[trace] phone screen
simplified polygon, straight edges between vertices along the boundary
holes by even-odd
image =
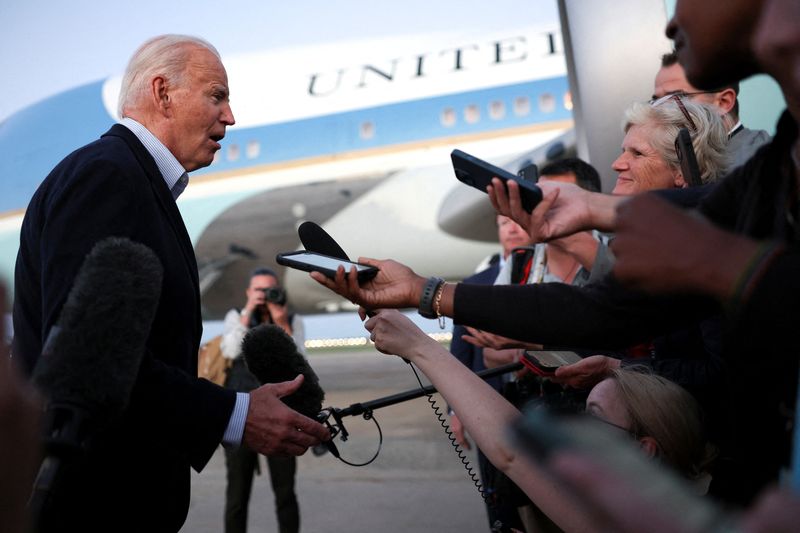
[[[525,358],[537,366],[544,369],[553,370],[559,367],[575,363],[582,359],[579,355],[574,352],[566,351],[530,350],[525,352]]]
[[[357,271],[363,271],[374,268],[370,266],[346,261],[341,259],[306,252],[291,255],[290,257],[294,260],[305,263],[312,266],[335,271],[337,270],[339,265],[343,266],[346,272],[350,271],[351,266],[356,266]]]

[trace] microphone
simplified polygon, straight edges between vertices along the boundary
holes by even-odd
[[[56,481],[62,460],[73,458],[87,450],[92,435],[104,428],[125,410],[135,383],[160,296],[163,273],[162,265],[154,252],[144,245],[122,238],[111,237],[97,243],[84,260],[56,323],[49,332],[33,374],[33,382],[48,399],[44,422],[44,442],[46,454],[35,483],[29,506],[35,519],[39,519]]]
[[[264,324],[249,330],[242,342],[242,353],[250,371],[263,384],[290,381],[300,374],[304,375],[304,381],[297,391],[280,399],[290,408],[312,419],[316,419],[322,408],[325,393],[320,386],[318,377],[304,356],[299,353],[293,339],[279,326],[272,324]]]
[[[298,228],[298,235],[305,249],[309,251],[349,261],[349,257],[337,242],[319,225],[311,221],[304,221]]]

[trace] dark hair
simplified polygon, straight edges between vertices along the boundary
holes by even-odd
[[[279,277],[272,269],[265,267],[258,267],[251,272],[250,277],[251,279],[256,276],[271,276],[275,278],[275,279],[279,281]]]
[[[540,171],[540,176],[550,175],[571,174],[575,176],[577,185],[584,189],[594,192],[601,192],[601,181],[598,173],[593,166],[578,158],[565,158],[545,165]]]
[[[738,119],[739,113],[739,106],[738,97],[740,90],[740,86],[738,82],[733,83],[722,86],[710,92],[718,92],[730,88],[735,92],[736,97],[734,105],[730,113],[736,118]],[[677,54],[674,50],[661,56],[661,68],[669,67],[679,63]]]

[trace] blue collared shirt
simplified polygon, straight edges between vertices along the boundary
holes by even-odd
[[[173,199],[177,199],[186,187],[189,181],[187,173],[180,163],[161,141],[144,126],[132,118],[126,117],[121,120],[120,124],[128,128],[139,140],[154,159],[156,164],[172,194]],[[227,446],[239,446],[242,439],[246,418],[249,407],[249,393],[237,393],[235,405],[221,442]]]

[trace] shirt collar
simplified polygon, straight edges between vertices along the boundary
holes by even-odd
[[[148,152],[154,159],[157,166],[166,184],[172,193],[173,198],[176,199],[183,191],[188,183],[188,175],[186,171],[175,157],[163,143],[144,126],[135,120],[129,117],[125,117],[119,123],[128,128],[142,143]]]
[[[728,134],[728,138],[731,138],[742,129],[743,129],[743,125],[740,119],[729,131]]]

